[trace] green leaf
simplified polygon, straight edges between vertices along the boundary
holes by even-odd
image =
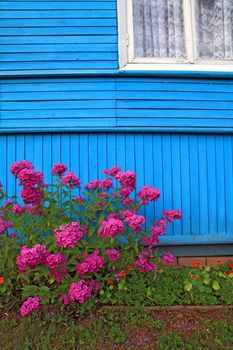
[[[214,281],[212,286],[214,290],[219,290],[220,288],[220,284],[216,281]]]
[[[193,287],[191,283],[189,282],[185,284],[184,289],[186,291],[190,292],[191,291]]]

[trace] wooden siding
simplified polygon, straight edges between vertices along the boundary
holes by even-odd
[[[166,131],[211,131],[215,132],[224,131],[233,132],[233,80],[198,79],[130,77],[126,78],[115,76],[103,77],[86,77],[15,79],[3,79],[1,86],[1,105],[0,128],[1,132],[21,130],[36,131],[61,130],[65,131],[74,130],[108,130],[113,129],[139,131],[143,129]]]
[[[10,71],[44,69],[57,70],[72,69],[76,70],[87,69],[118,69],[117,29],[116,6],[116,1],[107,1],[103,0],[93,1],[36,1],[32,0],[30,1],[2,1],[0,4],[0,53],[0,71]]]
[[[138,177],[137,184],[138,188],[145,184],[153,185],[161,189],[161,198],[155,205],[151,205],[145,208],[145,213],[149,222],[158,217],[163,209],[181,208],[184,215],[182,222],[176,222],[164,238],[164,243],[178,244],[193,243],[224,243],[232,241],[233,225],[233,214],[232,210],[233,196],[233,135],[207,135],[189,134],[191,135],[148,133],[144,134],[124,133],[90,133],[75,133],[67,134],[56,133],[50,134],[0,135],[1,158],[0,167],[1,180],[11,195],[19,191],[13,176],[9,172],[10,165],[16,160],[27,159],[32,161],[38,170],[42,170],[45,174],[46,181],[51,181],[51,167],[56,162],[62,161],[79,176],[84,185],[91,179],[102,177],[101,173],[102,169],[118,164],[124,170],[131,170],[136,171]]]

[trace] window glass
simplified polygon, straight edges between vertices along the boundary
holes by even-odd
[[[185,52],[185,43],[183,5],[183,0],[133,0],[133,16],[134,38],[134,53],[135,57],[174,58],[183,61],[186,55]]]
[[[196,41],[197,43],[197,58],[202,59],[222,60],[233,59],[233,0],[195,0]]]

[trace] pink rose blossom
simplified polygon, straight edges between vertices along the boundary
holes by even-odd
[[[63,303],[65,305],[67,305],[69,303],[69,299],[67,295],[66,294],[62,294],[59,298],[59,301]]]
[[[52,169],[52,175],[55,176],[53,175],[58,175],[60,177],[64,174],[65,170],[66,172],[67,170],[66,164],[65,166],[63,163],[58,163],[54,164],[54,165]]]
[[[25,213],[26,209],[26,208],[21,206],[17,204],[15,204],[12,208],[12,212],[18,214],[20,214]]]
[[[44,193],[41,189],[33,187],[24,187],[20,194],[23,199],[24,203],[27,204],[32,204],[38,206],[40,205],[44,197]]]
[[[28,246],[23,246],[19,254],[16,259],[16,263],[19,271],[21,272],[25,272],[27,268],[33,269],[38,265],[43,264],[41,265],[45,264],[46,260],[46,259],[49,254],[46,249],[45,245],[38,244],[31,248],[26,247]]]
[[[84,201],[84,197],[82,196],[73,196],[73,200],[78,201],[76,202],[82,203]]]
[[[30,188],[34,187],[36,185],[40,185],[38,186],[46,187],[45,186],[43,182],[44,177],[43,173],[39,171],[35,171],[34,169],[30,169],[24,168],[26,169],[23,169],[18,173],[17,178],[20,180],[19,185],[23,185]]]
[[[116,180],[123,186],[121,187],[127,187],[125,188],[131,189],[131,191],[135,189],[136,185],[136,174],[134,172],[130,171],[123,172],[119,171],[116,176]]]

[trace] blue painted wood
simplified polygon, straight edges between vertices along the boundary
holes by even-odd
[[[0,3],[0,15],[2,19],[0,25],[0,59],[1,63],[0,70],[3,72],[8,70],[13,71],[22,71],[27,70],[31,71],[44,69],[59,70],[76,69],[74,70],[113,69],[118,69],[117,30],[116,1],[52,1],[47,0],[43,1],[4,1]]]
[[[184,217],[181,223],[177,223],[170,228],[167,236],[162,237],[162,244],[207,244],[233,243],[233,222],[232,213],[224,208],[231,208],[233,200],[233,183],[232,179],[233,171],[232,166],[233,136],[211,135],[159,134],[149,133],[145,134],[125,133],[114,133],[110,134],[100,133],[65,133],[42,134],[0,135],[0,179],[11,195],[16,192],[15,178],[10,174],[9,169],[12,162],[25,158],[34,162],[36,169],[44,171],[46,181],[51,181],[51,167],[54,163],[62,161],[81,178],[82,184],[87,183],[90,179],[103,178],[102,169],[117,164],[124,170],[132,170],[138,173],[137,190],[144,185],[151,185],[157,187],[161,190],[161,199],[155,204],[145,208],[149,225],[151,221],[158,219],[162,209],[180,208],[183,212]],[[229,178],[223,175],[224,173],[229,174]]]

